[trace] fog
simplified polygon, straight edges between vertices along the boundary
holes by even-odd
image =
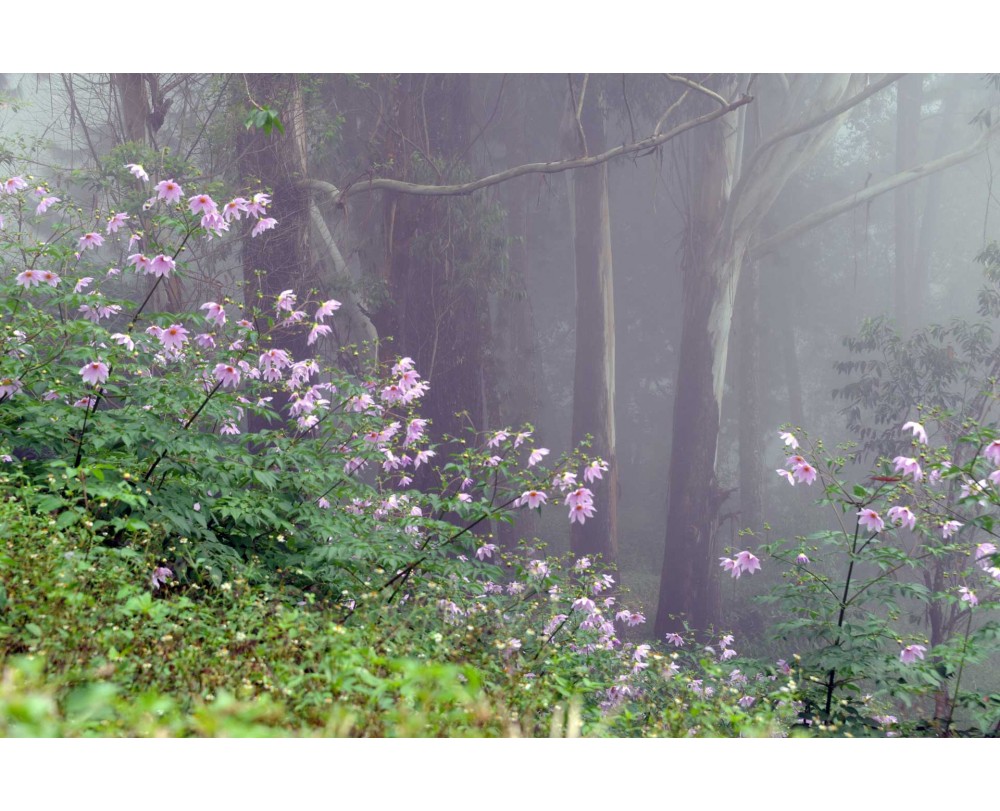
[[[98,202],[103,189],[96,167],[117,168],[138,153],[201,185],[239,192],[255,182],[270,189],[285,241],[260,250],[266,290],[316,288],[345,302],[337,337],[361,345],[358,356],[334,352],[330,361],[348,364],[408,355],[431,386],[426,406],[435,438],[533,424],[536,439],[556,457],[593,435],[585,457],[605,459],[611,469],[591,485],[598,514],[585,524],[570,524],[561,505],[489,529],[510,549],[522,539],[616,564],[618,585],[649,617],[636,639],[688,628],[728,628],[766,652],[779,610],[753,600],[782,582],[777,563],[742,579],[727,577],[717,561],[746,548],[836,528],[835,510],[819,505],[824,482],[790,484],[776,469],[790,469],[779,429],[824,445],[815,462],[849,441],[840,475],[847,487],[893,471],[892,458],[914,455],[900,426],[946,408],[954,419],[994,425],[995,320],[984,253],[1000,229],[993,179],[999,94],[995,79],[978,75],[654,75],[7,75],[0,90],[1,172],[33,174]],[[209,243],[192,249],[191,271],[160,308],[197,308],[203,301],[242,297],[246,254]],[[910,628],[944,641],[956,628],[923,608],[905,604]],[[249,121],[255,112],[273,112],[282,124],[265,138]],[[987,537],[970,524],[963,542],[971,548]],[[956,439],[942,426],[936,445]],[[966,580],[930,583],[943,591]],[[897,575],[922,584],[922,573]]]

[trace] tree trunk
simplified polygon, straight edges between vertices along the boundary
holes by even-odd
[[[110,75],[111,83],[116,93],[119,109],[119,121],[121,128],[122,143],[134,142],[146,143],[146,119],[149,112],[148,99],[143,74],[137,73],[116,73]]]
[[[486,424],[483,382],[484,348],[489,345],[490,328],[486,282],[479,274],[481,257],[471,230],[480,226],[475,199],[435,199],[392,193],[384,195],[383,210],[386,244],[383,279],[388,296],[371,318],[381,336],[393,336],[393,344],[382,343],[383,361],[400,354],[414,358],[418,372],[432,384],[422,403],[422,414],[431,420],[430,434],[437,440],[446,435],[465,437],[469,427],[482,430]],[[394,156],[400,176],[418,179],[432,173],[438,182],[457,172],[471,138],[471,76],[466,75],[407,75],[398,78],[392,92],[394,124],[385,149]],[[430,484],[417,475],[417,484]]]
[[[737,374],[738,404],[739,482],[741,516],[740,526],[759,533],[763,527],[764,501],[763,459],[760,392],[760,279],[758,262],[749,261],[743,271],[737,293],[737,309],[738,365]]]
[[[736,268],[720,242],[725,208],[732,186],[737,134],[729,117],[703,127],[692,141],[690,161],[695,187],[689,204],[681,266],[684,305],[676,398],[674,403],[665,550],[655,632],[658,637],[667,632],[683,630],[684,621],[703,630],[716,621],[716,602],[710,569],[721,494],[715,476],[722,390],[733,299],[723,288],[735,288]]]
[[[897,189],[894,194],[895,246],[895,315],[900,334],[906,337],[914,324],[919,322],[919,316],[922,306],[922,291],[915,285],[916,217],[916,188],[912,183]],[[917,165],[922,86],[922,74],[905,75],[897,84],[897,112],[896,173],[901,172],[910,167]]]
[[[615,453],[615,353],[613,275],[607,163],[594,167],[577,170],[572,177],[571,211],[576,281],[575,354],[572,435],[574,448],[589,435],[593,437],[588,457],[604,459],[609,468],[603,479],[592,483],[597,513],[583,524],[573,523],[571,530],[571,550],[578,555],[601,555],[605,563],[617,563],[617,467]],[[592,86],[583,98],[580,121],[588,152],[600,152],[606,148],[604,114],[598,88]]]
[[[732,113],[700,129],[691,150],[692,191],[688,203],[687,231],[681,265],[684,289],[684,311],[671,452],[665,548],[655,635],[682,629],[685,622],[702,631],[717,623],[720,614],[718,569],[714,544],[719,508],[725,496],[717,483],[715,469],[724,379],[736,286],[752,238],[790,176],[835,134],[852,99],[868,98],[860,88],[861,78],[838,74],[815,77],[794,77],[783,110],[806,110],[802,120],[781,122],[778,134],[765,141],[743,165],[741,177],[735,175],[739,131]],[[722,96],[731,97],[739,88],[736,79],[723,80]]]

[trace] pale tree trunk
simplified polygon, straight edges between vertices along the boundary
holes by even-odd
[[[594,492],[596,515],[582,524],[574,522],[571,529],[571,550],[578,555],[600,555],[605,563],[616,563],[618,554],[617,523],[618,476],[615,452],[615,355],[613,274],[607,164],[575,171],[569,179],[576,286],[575,343],[572,437],[574,448],[589,435],[593,437],[587,459],[601,458],[610,469],[598,480],[589,485]],[[577,133],[576,146],[579,153],[598,153],[606,148],[604,112],[599,89],[594,82],[587,90],[587,83],[582,84],[574,100],[578,109],[570,111],[571,126],[567,134]]]
[[[915,265],[914,286],[922,303],[922,307],[917,316],[927,316],[927,299],[929,292],[929,272],[933,250],[938,234],[940,203],[944,174],[939,172],[929,176],[918,235],[918,244]],[[962,88],[959,84],[945,96],[942,109],[942,120],[933,155],[937,157],[944,155],[955,134],[956,124],[961,120],[955,114],[955,110],[960,107]]]
[[[737,294],[737,309],[736,333],[738,340],[737,398],[738,408],[739,484],[741,517],[740,526],[759,533],[762,529],[764,509],[763,449],[762,444],[760,373],[760,274],[758,262],[748,261],[743,270]]]
[[[689,205],[687,232],[682,260],[684,310],[676,400],[674,408],[665,548],[655,633],[682,630],[685,622],[703,631],[719,621],[719,572],[714,539],[723,492],[717,483],[715,470],[724,379],[736,286],[750,242],[789,177],[833,136],[853,98],[863,99],[861,77],[830,75],[819,78],[795,77],[790,85],[783,116],[802,109],[806,113],[798,120],[779,120],[779,133],[766,140],[743,165],[740,177],[734,175],[739,133],[732,113],[700,130],[691,149],[691,166],[694,188]],[[738,90],[736,80],[728,80],[721,89],[723,97],[730,97]]]
[[[919,314],[922,308],[922,290],[915,284],[916,218],[916,188],[912,183],[899,188],[894,192],[895,256],[895,315],[898,328],[903,336],[908,335],[913,325],[919,321]],[[922,74],[904,76],[897,84],[897,108],[896,171],[900,172],[917,164],[922,90]]]

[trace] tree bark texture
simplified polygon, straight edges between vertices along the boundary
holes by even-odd
[[[742,176],[735,176],[739,130],[732,114],[699,130],[689,151],[693,185],[688,203],[687,230],[682,258],[684,312],[669,471],[666,542],[655,628],[656,635],[683,629],[685,622],[702,631],[719,622],[719,578],[715,542],[719,508],[725,495],[716,479],[716,461],[725,370],[735,294],[743,261],[765,215],[792,174],[827,142],[839,128],[845,111],[825,116],[826,111],[838,110],[862,87],[862,77],[836,74],[819,77],[794,77],[780,114],[787,117],[792,110],[805,111],[797,120],[778,120],[777,135],[766,141],[743,164]],[[722,96],[730,97],[738,90],[736,77],[723,80]]]
[[[583,524],[573,523],[571,530],[571,550],[578,555],[601,555],[605,563],[616,563],[618,554],[617,521],[618,477],[615,442],[615,354],[613,270],[607,164],[578,170],[572,177],[572,213],[576,288],[575,347],[572,441],[575,447],[589,434],[593,437],[588,457],[602,459],[610,466],[603,479],[591,484],[595,497],[595,516]],[[580,121],[588,151],[604,151],[606,143],[603,109],[598,88],[591,86],[583,100]]]

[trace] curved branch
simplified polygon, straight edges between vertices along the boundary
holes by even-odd
[[[690,130],[719,118],[753,101],[753,97],[745,96],[711,113],[689,120],[664,133],[652,135],[640,141],[615,147],[597,155],[551,162],[530,163],[508,169],[467,183],[448,185],[427,185],[386,178],[369,179],[339,190],[331,184],[313,179],[301,181],[305,186],[330,195],[335,203],[339,204],[354,194],[373,191],[386,191],[423,196],[452,196],[465,195],[527,174],[553,174],[602,164],[616,157],[654,148]]]
[[[670,81],[681,83],[688,87],[706,95],[724,107],[728,104],[724,97],[701,84],[683,76],[668,73],[663,75]]]
[[[774,250],[785,242],[796,237],[809,230],[830,220],[851,209],[885,193],[917,180],[961,163],[984,151],[992,138],[1000,129],[1000,125],[995,125],[972,144],[961,150],[906,170],[829,205],[800,220],[750,248],[748,254],[749,258],[758,258]]]

